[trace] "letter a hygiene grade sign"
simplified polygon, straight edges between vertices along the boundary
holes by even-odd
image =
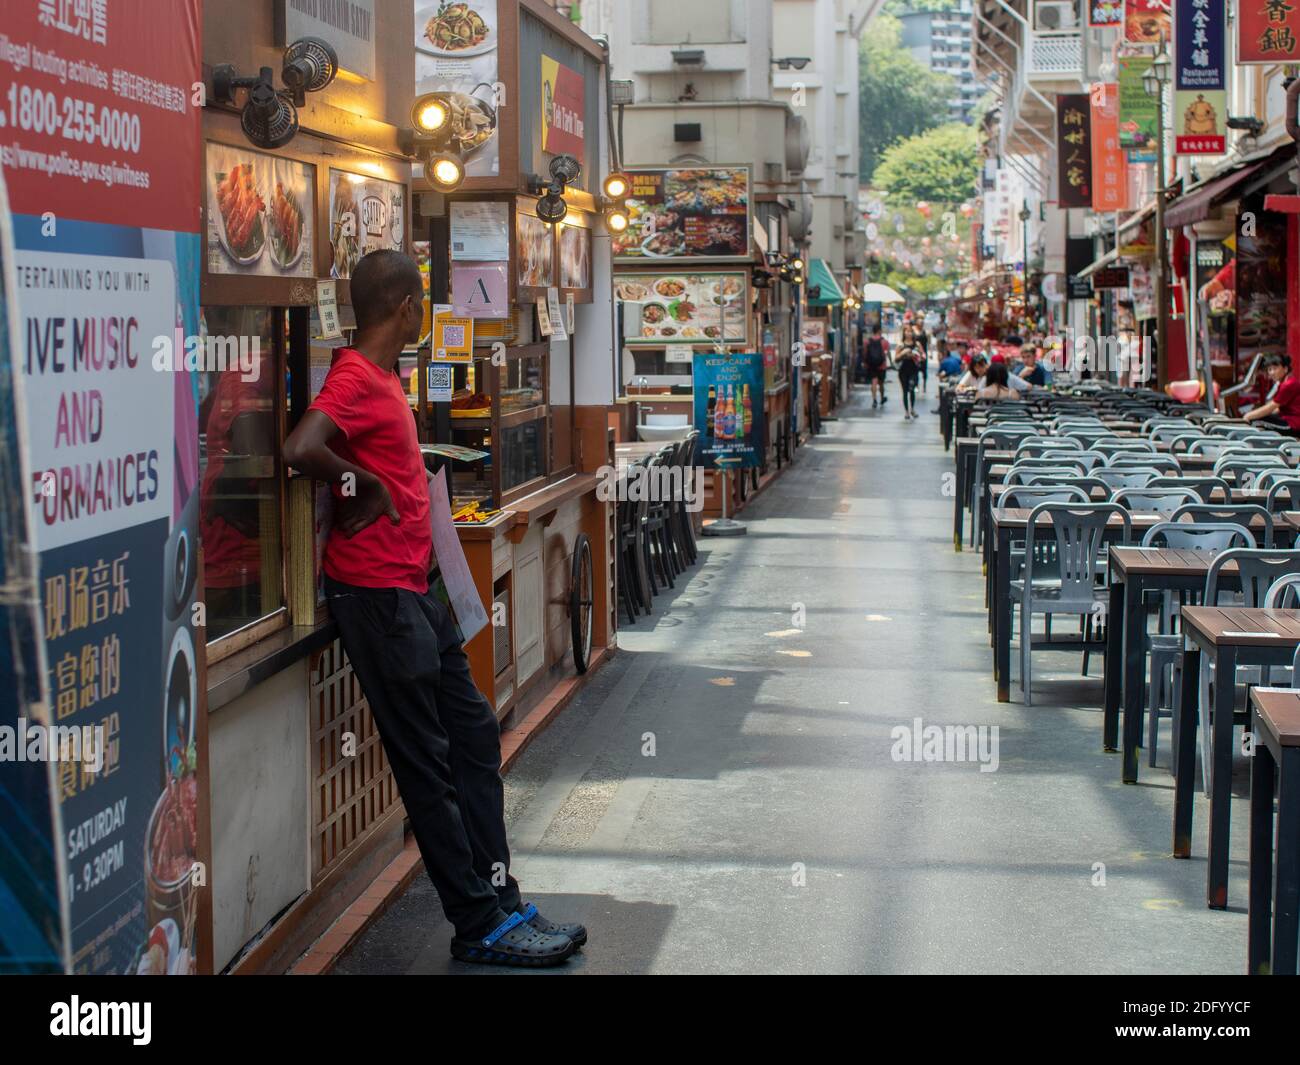
[[[53,764],[58,882],[41,885],[67,915],[63,958],[77,973],[180,974],[210,964],[206,932],[200,933],[199,827],[206,819],[206,790],[199,778],[205,735],[196,686],[203,644],[193,625],[197,582],[198,374],[157,350],[199,335],[201,118],[194,87],[201,84],[201,0],[115,0],[107,4],[49,0],[11,0],[0,7],[0,31],[8,41],[0,66],[0,158],[8,184],[14,243],[14,289],[5,291],[4,317],[15,319],[15,367],[22,379],[27,480],[50,721],[22,722],[23,757]],[[0,907],[0,951],[18,948],[13,909]],[[45,743],[58,729],[70,742]]]

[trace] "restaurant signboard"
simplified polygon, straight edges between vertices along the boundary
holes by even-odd
[[[1089,28],[1101,28],[1120,25],[1124,20],[1124,5],[1123,0],[1087,0]]]
[[[736,272],[699,274],[619,274],[615,281],[615,292],[620,301],[641,304],[642,335],[626,339],[627,344],[665,345],[687,342],[744,343],[748,341],[748,310],[746,274]]]
[[[1300,7],[1291,0],[1238,0],[1236,12],[1237,26],[1237,62],[1272,64],[1297,62],[1300,58]]]
[[[206,960],[199,839],[206,815],[205,716],[196,697],[203,635],[196,630],[198,463],[196,358],[206,354],[199,317],[201,166],[200,111],[193,87],[202,83],[199,0],[175,0],[166,4],[22,4],[5,9],[8,47],[57,56],[86,75],[74,84],[47,67],[0,66],[0,97],[12,104],[0,136],[0,156],[10,180],[30,491],[52,721],[80,737],[80,753],[59,752],[55,788],[62,820],[63,876],[47,890],[62,894],[70,913],[69,952],[76,973],[189,973]],[[32,167],[33,155],[65,161],[55,170]],[[69,124],[36,121],[54,108]]]
[[[1174,59],[1174,149],[1176,154],[1222,154],[1226,149],[1227,92],[1225,33],[1225,0],[1175,0],[1176,6]]]
[[[1092,169],[1089,95],[1084,93],[1074,94],[1061,94],[1057,96],[1057,142],[1059,201],[1061,207],[1092,207]]]
[[[541,145],[543,152],[553,155],[569,153],[582,161],[585,137],[585,86],[580,73],[543,54],[541,58]]]
[[[1162,40],[1169,42],[1171,21],[1170,0],[1124,0],[1125,6],[1124,31],[1124,41],[1135,44],[1158,44]]]
[[[632,190],[627,202],[631,222],[624,233],[614,238],[614,255],[624,259],[655,259],[697,257],[724,259],[748,258],[751,227],[750,214],[750,170],[748,166],[683,169],[630,170]]]
[[[1119,91],[1116,83],[1095,82],[1090,93],[1091,108],[1092,172],[1094,177],[1092,207],[1096,211],[1114,212],[1126,210],[1128,201],[1128,184],[1126,158],[1120,144],[1118,111]]]

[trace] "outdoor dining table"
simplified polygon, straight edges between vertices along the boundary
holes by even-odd
[[[1179,611],[1185,639],[1182,670],[1185,680],[1179,707],[1179,742],[1175,755],[1175,788],[1173,822],[1173,857],[1190,858],[1197,732],[1200,664],[1203,653],[1215,662],[1213,717],[1209,724],[1209,746],[1210,812],[1206,895],[1208,908],[1227,908],[1234,715],[1236,698],[1235,673],[1239,666],[1289,665],[1300,642],[1300,611],[1266,608],[1188,606]]]
[[[1032,508],[995,508],[991,510],[992,534],[989,539],[992,555],[989,570],[992,576],[992,585],[988,598],[992,608],[991,638],[994,651],[994,673],[999,701],[1009,701],[1010,619],[1010,542],[1017,534],[1024,535]],[[1108,628],[1106,653],[1116,669],[1107,668],[1106,707],[1103,723],[1103,745],[1108,751],[1118,747],[1118,708],[1120,704],[1120,675],[1118,666],[1123,649],[1118,641],[1117,626]],[[1274,516],[1275,545],[1290,546],[1300,528],[1300,512],[1286,512]],[[1168,519],[1168,515],[1151,512],[1137,512],[1130,515],[1132,534],[1137,540],[1151,527]],[[1122,585],[1120,590],[1112,589],[1107,613],[1111,617],[1124,617],[1127,608]],[[1107,524],[1106,537],[1110,539],[1122,531],[1123,525],[1117,515],[1112,515]],[[1252,531],[1263,533],[1263,518],[1257,516],[1252,522]],[[1046,515],[1040,521],[1040,528],[1051,527]],[[1203,587],[1204,572],[1199,587]],[[1135,600],[1141,602],[1140,593]]]

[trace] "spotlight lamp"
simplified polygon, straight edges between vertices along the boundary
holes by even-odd
[[[621,201],[625,200],[631,191],[631,185],[629,177],[622,173],[615,172],[608,175],[603,184],[604,195],[610,200]]]
[[[452,107],[447,93],[427,93],[416,97],[411,106],[411,129],[403,131],[403,148],[421,162],[428,180],[439,192],[450,192],[459,187],[465,179],[465,166],[460,151],[453,145],[452,128]]]
[[[804,260],[800,257],[796,257],[790,264],[796,272],[802,272],[805,265]]]
[[[412,124],[417,132],[425,134],[436,134],[444,131],[450,120],[451,107],[444,93],[429,93],[417,97],[412,106],[411,113]]]
[[[212,99],[217,103],[234,104],[239,91],[244,89],[246,96],[240,115],[241,127],[249,141],[259,148],[272,149],[282,147],[294,138],[299,128],[297,108],[304,105],[307,93],[321,91],[333,81],[339,70],[337,54],[328,42],[312,37],[306,37],[292,43],[284,52],[281,71],[284,88],[276,89],[272,67],[261,67],[256,76],[239,76],[233,64],[219,64],[212,69]]]
[[[615,235],[623,234],[630,226],[630,216],[624,207],[620,203],[607,207],[603,213],[604,223],[608,232]]]
[[[437,190],[445,192],[455,190],[463,182],[465,175],[463,162],[459,156],[451,153],[442,152],[429,155],[424,162],[426,175]]]

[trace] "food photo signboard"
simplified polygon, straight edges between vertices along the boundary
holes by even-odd
[[[676,275],[624,274],[617,276],[614,294],[623,302],[639,304],[642,310],[642,335],[627,339],[628,344],[660,345],[687,342],[744,343],[748,341],[748,307],[746,274],[738,272]]]
[[[206,145],[207,269],[211,274],[314,277],[314,168],[305,163],[211,142]]]
[[[466,178],[493,177],[500,174],[500,138],[498,132],[502,110],[508,103],[499,79],[499,43],[500,31],[497,0],[473,0],[458,2],[415,0],[415,74],[417,95],[434,92],[447,93],[452,112],[452,145],[464,162]]]
[[[703,258],[742,259],[749,256],[751,190],[749,167],[717,167],[713,168],[638,170],[629,171],[632,187],[627,203],[631,223],[625,232],[613,239],[614,256],[625,259]]]
[[[377,178],[331,169],[329,176],[329,220],[332,255],[330,276],[340,279],[350,278],[352,270],[361,257],[374,250],[404,250],[406,195],[405,185]]]
[[[591,287],[591,231],[587,228],[566,222],[559,226],[560,287],[567,290],[585,290]]]

